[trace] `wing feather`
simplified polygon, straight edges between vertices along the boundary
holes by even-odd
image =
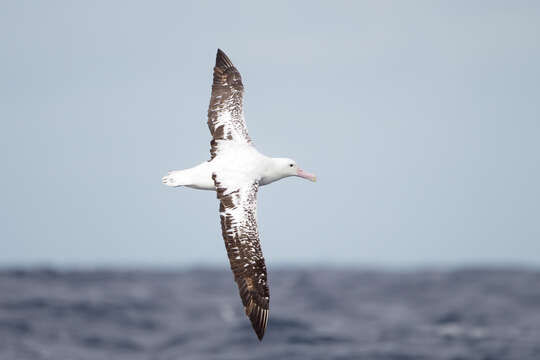
[[[220,201],[220,213],[222,232],[229,260],[245,311],[260,341],[263,337],[267,326],[269,307],[269,289],[267,283],[267,273],[265,263],[260,244],[256,216],[258,181],[252,181],[244,179],[239,180],[233,176],[212,174],[217,191],[217,196]]]
[[[208,127],[213,138],[211,141],[211,160],[215,157],[219,151],[219,145],[221,141],[230,140],[245,143],[251,142],[247,129],[243,114],[243,86],[241,76],[231,61],[224,52],[218,49],[216,57],[216,63],[214,68],[212,90],[208,114]]]

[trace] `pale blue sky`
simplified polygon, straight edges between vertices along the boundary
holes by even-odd
[[[0,152],[1,156],[0,265],[52,264],[57,265],[227,265],[220,232],[217,200],[212,192],[167,188],[160,183],[167,170],[189,167],[207,159],[210,138],[206,122],[213,62],[218,46],[227,52],[244,77],[247,125],[259,150],[269,155],[291,157],[320,178],[316,184],[290,178],[261,189],[259,193],[259,219],[263,250],[269,265],[315,263],[393,266],[454,265],[466,263],[498,263],[540,265],[540,3],[535,1],[479,1],[265,2],[3,1],[0,5]]]

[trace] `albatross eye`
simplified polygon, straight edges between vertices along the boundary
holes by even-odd
[[[291,167],[292,167],[295,165],[293,164],[288,165]]]

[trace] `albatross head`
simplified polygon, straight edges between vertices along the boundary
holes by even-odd
[[[316,176],[305,171],[298,167],[298,166],[294,160],[286,158],[274,158],[275,165],[277,169],[276,169],[280,176],[278,177],[281,178],[291,176],[296,176],[304,178],[314,182],[316,181]]]

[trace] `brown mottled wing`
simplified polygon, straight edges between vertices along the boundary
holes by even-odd
[[[212,90],[208,114],[208,123],[209,129],[213,138],[211,141],[211,160],[219,153],[220,142],[224,140],[231,140],[243,143],[251,143],[249,136],[243,114],[243,86],[240,74],[231,61],[224,52],[218,49],[216,57],[216,63],[214,68]]]
[[[231,174],[212,174],[217,190],[217,196],[220,201],[220,213],[222,232],[230,263],[246,313],[260,341],[263,338],[267,324],[269,309],[269,291],[267,283],[267,273],[265,263],[260,245],[256,217],[256,197],[259,184],[255,181]]]

